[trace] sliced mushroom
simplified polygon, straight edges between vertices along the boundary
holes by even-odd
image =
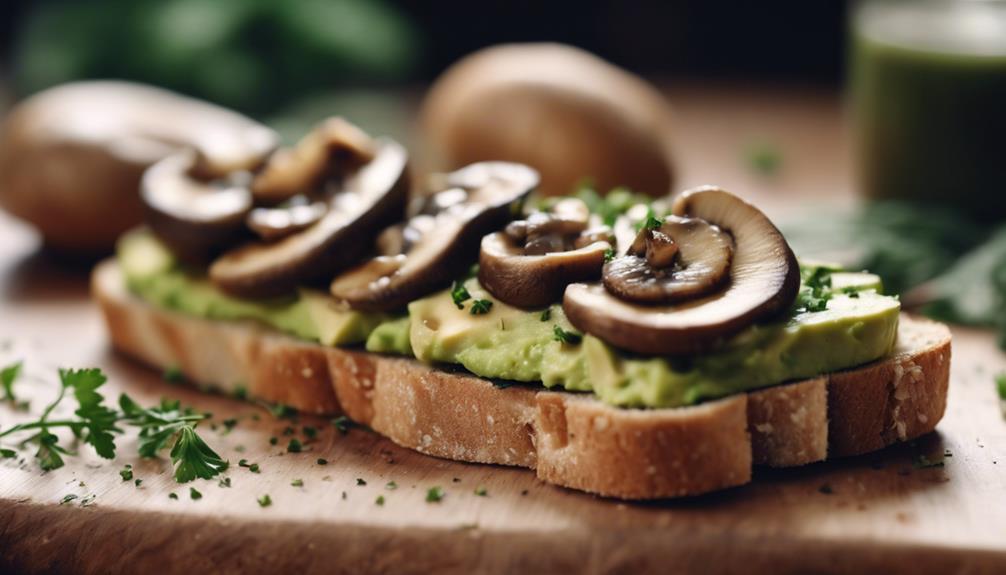
[[[309,192],[320,186],[327,176],[347,174],[374,159],[376,151],[374,140],[358,127],[339,117],[334,117],[326,120],[299,141],[295,148],[277,150],[269,159],[262,171],[257,175],[252,185],[252,190],[256,200],[268,204],[276,204],[301,193]]]
[[[390,140],[380,139],[374,159],[336,184],[336,188],[327,202],[327,211],[321,219],[305,230],[272,243],[255,243],[238,248],[223,255],[212,264],[209,271],[211,280],[227,292],[243,297],[264,297],[290,292],[301,284],[324,280],[355,263],[372,244],[379,231],[402,217],[408,192],[407,152],[402,146]]]
[[[703,187],[683,193],[674,204],[673,211],[676,215],[702,219],[730,233],[734,241],[734,251],[729,270],[729,280],[719,292],[678,304],[655,306],[627,302],[609,293],[601,283],[569,285],[564,296],[564,310],[575,327],[621,348],[643,354],[681,355],[707,352],[755,322],[770,318],[790,307],[795,299],[799,286],[799,269],[792,251],[783,236],[767,217],[754,206],[719,188]]]
[[[246,172],[238,172],[226,179],[202,181],[190,175],[197,162],[197,154],[192,151],[185,151],[170,156],[156,163],[145,172],[141,181],[140,194],[147,213],[147,222],[156,235],[169,246],[178,257],[191,262],[204,262],[221,249],[241,239],[246,233],[243,221],[252,207],[252,197],[248,187],[251,175]]]
[[[303,230],[320,220],[327,211],[326,203],[319,201],[310,202],[303,196],[295,196],[294,200],[290,205],[273,208],[264,207],[253,209],[247,217],[247,226],[265,241],[275,241]]]
[[[402,308],[411,301],[444,287],[466,270],[477,257],[478,241],[486,233],[502,228],[521,208],[523,201],[538,183],[538,173],[527,166],[497,162],[486,162],[472,165],[447,175],[444,183],[451,187],[443,193],[457,194],[454,189],[459,188],[467,192],[464,201],[453,203],[435,215],[423,214],[411,219],[405,229],[414,230],[418,235],[402,247],[406,250],[402,254],[380,256],[344,273],[331,283],[331,293],[357,310],[384,311]]]
[[[479,260],[479,282],[488,291],[500,300],[512,305],[525,308],[543,307],[560,300],[564,289],[570,283],[598,279],[607,252],[611,249],[611,234],[598,229],[587,231],[590,215],[586,205],[581,200],[569,199],[558,202],[550,212],[534,212],[525,220],[513,222],[504,231],[487,235],[482,239]],[[580,242],[584,236],[594,241]]]
[[[727,280],[734,243],[727,233],[703,220],[670,216],[656,229],[642,229],[626,254],[605,264],[602,276],[603,283],[609,292],[624,300],[654,304],[679,302],[715,291]]]

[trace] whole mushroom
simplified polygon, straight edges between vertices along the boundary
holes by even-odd
[[[276,146],[279,138],[272,130],[238,113],[204,102],[150,86],[118,81],[95,81],[66,84],[38,93],[14,107],[0,130],[0,206],[37,227],[48,245],[61,250],[82,253],[98,253],[110,249],[120,234],[141,221],[140,181],[144,171],[152,164],[184,148],[199,150],[199,162],[192,170],[205,178],[257,167]]]

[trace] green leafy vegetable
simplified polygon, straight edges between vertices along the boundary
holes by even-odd
[[[555,325],[553,331],[554,333],[553,340],[566,344],[575,345],[581,343],[583,337],[581,334],[574,332],[565,330],[558,325]]]
[[[22,362],[18,361],[5,367],[0,371],[0,383],[4,392],[4,397],[0,399],[8,401],[16,401],[16,397],[13,390],[13,385],[20,376],[22,368]]]
[[[470,315],[483,315],[489,313],[494,303],[490,300],[482,299],[478,299],[473,301],[472,306],[470,310]]]
[[[439,486],[433,486],[427,490],[425,501],[428,502],[440,502],[445,497],[445,493],[443,489]]]
[[[471,295],[462,282],[455,281],[451,291],[451,296],[454,303],[459,310],[464,308],[463,302],[471,299]]]

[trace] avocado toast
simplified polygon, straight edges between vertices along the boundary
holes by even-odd
[[[406,152],[391,140],[372,140],[347,122],[330,119],[294,148],[277,150],[250,173],[200,174],[198,153],[153,166],[143,182],[150,227],[124,236],[116,261],[102,263],[93,275],[93,290],[105,313],[114,346],[160,368],[177,367],[192,381],[314,413],[342,413],[405,446],[450,459],[532,467],[547,482],[610,496],[645,499],[697,494],[749,482],[752,464],[790,466],[870,451],[932,431],[945,409],[950,357],[950,332],[942,325],[901,316],[898,299],[883,295],[878,277],[822,265],[800,265],[777,228],[756,208],[719,188],[698,188],[669,201],[550,199],[530,205],[538,174],[526,166],[488,161],[431,179],[430,193],[410,190]]]

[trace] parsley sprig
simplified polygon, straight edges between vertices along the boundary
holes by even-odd
[[[60,439],[52,430],[59,428],[69,428],[74,437],[92,446],[99,457],[112,460],[116,454],[115,436],[123,433],[118,423],[140,428],[138,450],[141,457],[156,457],[159,452],[168,447],[176,481],[183,483],[199,478],[209,479],[221,473],[228,465],[195,431],[197,424],[211,415],[181,408],[178,401],[164,400],[154,408],[143,408],[125,394],[120,395],[118,410],[108,407],[98,390],[108,379],[101,370],[92,368],[76,370],[60,369],[60,389],[57,396],[44,410],[37,420],[19,424],[0,432],[0,438],[23,432],[36,432],[21,441],[21,445],[37,444],[36,458],[43,470],[58,469],[64,465],[63,456],[75,454],[59,443]],[[71,392],[78,406],[71,418],[52,420],[50,416],[63,399]]]
[[[818,266],[805,273],[803,279],[803,284],[798,295],[796,305],[797,309],[809,312],[820,312],[826,310],[828,301],[832,298],[832,269],[822,266]]]

